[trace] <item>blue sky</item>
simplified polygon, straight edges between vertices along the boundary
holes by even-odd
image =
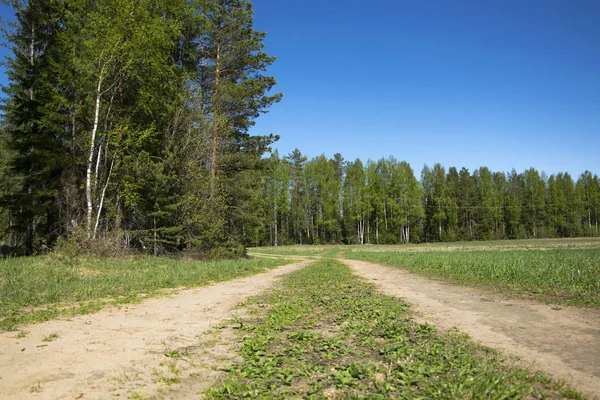
[[[255,28],[267,32],[266,51],[278,58],[269,71],[279,82],[277,89],[284,93],[283,101],[259,118],[252,134],[278,133],[282,138],[275,146],[283,156],[297,147],[310,158],[323,153],[329,157],[338,151],[347,159],[376,159],[392,155],[410,163],[418,176],[424,164],[475,168],[485,166],[498,171],[523,170],[532,166],[549,174],[565,170],[575,177],[585,170],[600,173],[600,3],[595,0],[254,0]],[[7,18],[7,8],[0,5],[0,14]],[[0,84],[7,81],[0,70]]]
[[[278,59],[269,71],[279,82],[278,90],[284,93],[284,99],[258,120],[253,134],[278,133],[282,137],[276,146],[283,155],[297,147],[310,157],[323,153],[330,157],[338,151],[347,159],[376,159],[391,155],[410,162],[418,177],[424,164],[475,168],[485,166],[498,171],[523,170],[532,166],[549,174],[565,170],[576,177],[585,170],[600,173],[600,3],[596,0],[327,0],[284,1],[280,0],[255,0],[255,28],[267,32],[266,51]]]

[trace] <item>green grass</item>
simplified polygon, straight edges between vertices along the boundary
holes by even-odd
[[[43,342],[50,342],[55,340],[60,336],[56,333],[53,333],[42,339]]]
[[[0,330],[14,330],[19,324],[41,321],[60,316],[83,314],[97,311],[107,304],[119,304],[135,302],[146,296],[164,293],[161,289],[201,286],[238,277],[254,274],[282,264],[282,260],[249,259],[207,262],[178,260],[162,257],[132,257],[104,258],[82,257],[63,259],[51,255],[47,256],[0,259]]]
[[[276,246],[256,247],[248,249],[249,254],[257,253],[261,254],[265,254],[287,256],[321,256],[325,252],[329,251],[333,248],[338,248],[342,249],[346,246],[313,245],[291,245],[289,246]]]
[[[475,344],[465,335],[456,332],[440,333],[432,325],[414,323],[407,304],[398,299],[376,293],[372,285],[352,275],[347,267],[333,260],[322,260],[290,275],[283,282],[280,289],[248,301],[248,314],[231,322],[240,332],[242,361],[228,370],[229,375],[223,382],[202,394],[208,399],[236,399],[249,397],[262,399],[281,398],[331,399],[438,398],[446,399],[471,398],[509,399],[514,398],[580,398],[580,394],[542,375],[532,373],[509,364],[494,350]]]
[[[590,307],[600,307],[600,238],[575,238],[571,239],[547,239],[509,240],[398,245],[365,245],[361,246],[325,245],[304,245],[251,248],[250,252],[286,256],[294,255],[332,257],[342,253],[348,258],[401,267],[412,272],[462,285],[483,287],[504,293],[554,303]]]
[[[422,274],[429,277],[441,278],[465,285],[487,287],[506,293],[511,293],[536,299],[556,303],[592,307],[600,307],[600,249],[586,249],[522,250],[493,251],[488,250],[453,252],[412,252],[350,251],[345,254],[348,258],[401,267],[411,272]]]
[[[581,249],[600,249],[600,237],[592,237],[590,238],[533,239],[509,240],[474,241],[429,243],[401,245],[306,245],[272,246],[250,248],[249,252],[256,253],[289,256],[293,255],[306,256],[315,256],[330,255],[340,252],[447,252],[482,250],[496,250],[500,251],[523,250]]]

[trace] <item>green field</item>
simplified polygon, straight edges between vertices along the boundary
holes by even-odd
[[[591,307],[600,307],[600,240],[596,238],[585,238],[581,239],[558,239],[470,242],[442,243],[418,245],[370,246],[298,246],[254,248],[250,252],[269,254],[319,256],[343,255],[347,258],[400,267],[411,272],[434,278],[446,280],[456,284],[489,288],[510,295],[516,295],[554,303]]]
[[[308,256],[334,252],[434,252],[442,252],[488,250],[504,251],[515,250],[538,250],[561,249],[600,249],[600,238],[596,237],[588,238],[546,239],[503,240],[483,241],[443,242],[400,245],[306,245],[272,246],[249,248],[250,253],[255,253],[279,255],[297,255]]]
[[[264,260],[248,259],[210,262],[190,261],[161,257],[130,257],[108,258],[80,257],[65,259],[51,255],[47,256],[0,259],[0,330],[11,330],[21,323],[40,321],[63,315],[72,315],[93,312],[108,304],[131,303],[148,296],[169,293],[161,289],[202,286],[211,283],[254,274],[284,263],[280,260]]]
[[[493,350],[475,344],[466,336],[455,331],[439,333],[434,326],[416,323],[412,320],[409,305],[398,299],[376,293],[373,286],[352,275],[349,268],[334,260],[322,260],[288,276],[279,289],[247,301],[248,315],[230,322],[240,333],[242,361],[228,370],[229,377],[203,394],[210,399],[255,398],[359,399],[408,398],[484,399],[539,398],[581,398],[578,393],[547,377],[514,367]]]

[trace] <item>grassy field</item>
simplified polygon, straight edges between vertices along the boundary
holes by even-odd
[[[341,252],[407,252],[411,253],[418,252],[446,252],[488,250],[501,251],[526,250],[582,249],[600,249],[600,238],[569,238],[565,239],[538,239],[455,242],[446,242],[400,245],[301,245],[256,247],[248,250],[252,253],[279,255],[290,255],[315,256],[330,255]]]
[[[464,252],[347,252],[348,258],[401,267],[409,271],[431,277],[444,279],[465,285],[486,287],[506,293],[513,293],[534,298],[540,300],[564,304],[593,307],[600,307],[600,249],[540,251],[498,251],[488,250]]]
[[[489,288],[503,293],[555,303],[591,307],[600,307],[600,238],[582,238],[580,239],[556,239],[442,243],[420,245],[344,246],[294,246],[255,248],[250,251],[268,254],[322,256],[343,255],[348,258],[401,267],[411,272],[434,278],[446,280],[457,284]]]
[[[65,259],[49,256],[0,259],[0,330],[12,330],[19,324],[46,320],[58,316],[82,314],[96,311],[108,304],[118,304],[135,302],[144,297],[167,293],[164,289],[201,286],[211,283],[249,275],[283,264],[281,260],[260,260],[252,259],[210,262],[188,261],[159,257],[131,257],[109,258],[80,257]]]
[[[228,379],[204,393],[205,398],[224,399],[249,397],[258,398],[356,399],[413,398],[480,399],[543,398],[581,398],[580,394],[547,377],[514,367],[493,350],[473,343],[468,337],[457,332],[439,333],[432,325],[414,323],[407,304],[397,299],[376,293],[373,286],[352,275],[347,267],[334,260],[322,260],[288,276],[280,289],[252,299],[246,304],[250,310],[246,316],[237,318],[230,324],[240,329],[242,361],[230,369]]]

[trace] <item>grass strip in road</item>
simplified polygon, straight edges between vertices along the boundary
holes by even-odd
[[[336,245],[287,245],[285,246],[278,246],[256,247],[248,249],[249,254],[255,253],[266,254],[281,256],[322,256],[324,252],[335,250],[340,250],[344,248],[344,246]]]
[[[242,361],[229,370],[229,376],[220,384],[203,393],[204,398],[215,399],[261,398],[353,399],[416,398],[471,399],[552,398],[580,398],[579,394],[548,378],[510,365],[494,350],[474,344],[466,335],[455,332],[439,333],[434,326],[414,322],[407,304],[398,299],[376,293],[372,285],[352,275],[348,267],[334,260],[322,260],[290,275],[283,281],[281,289],[248,300],[245,314],[230,323],[240,331]]]
[[[492,288],[504,293],[511,293],[553,303],[592,307],[600,307],[600,249],[557,249],[542,251],[503,251],[431,252],[406,253],[398,252],[346,252],[347,258],[400,267],[409,271],[431,277],[446,279],[459,284]]]
[[[206,262],[147,256],[103,258],[89,257],[78,257],[62,260],[48,254],[47,256],[0,259],[0,330],[14,330],[19,324],[42,321],[60,316],[68,316],[94,312],[106,305],[132,303],[146,297],[167,293],[162,289],[171,289],[183,287],[196,287],[250,275],[284,264],[283,260],[246,259]]]

